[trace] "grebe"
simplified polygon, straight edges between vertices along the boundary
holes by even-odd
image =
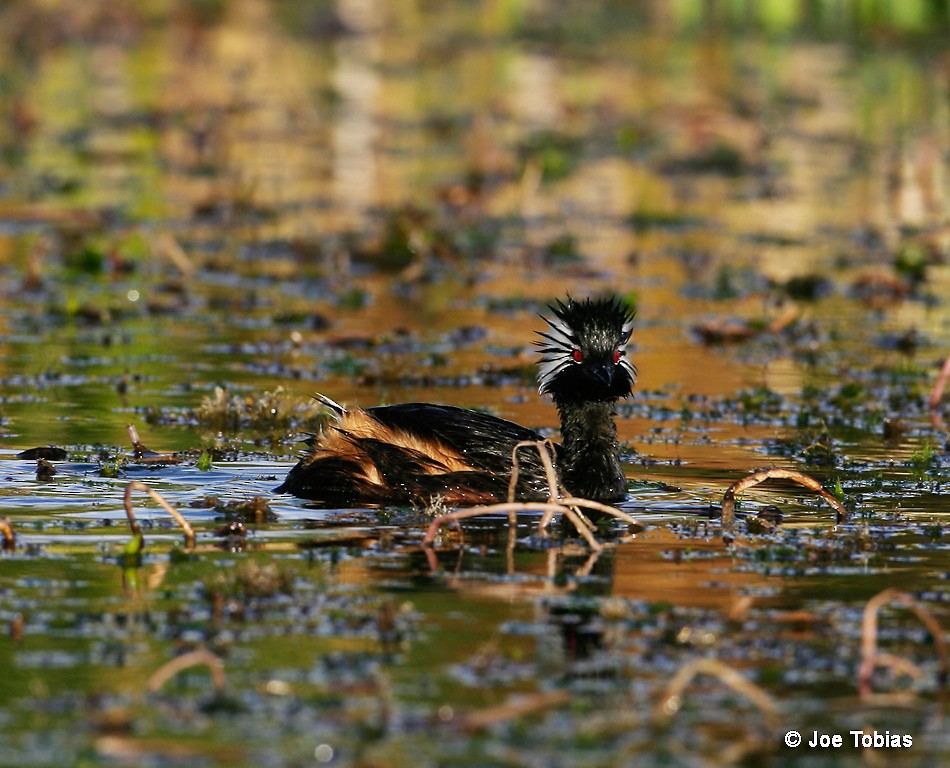
[[[309,450],[275,491],[334,505],[429,503],[438,496],[451,505],[484,504],[506,500],[512,465],[512,450],[518,442],[543,440],[538,432],[482,412],[448,405],[412,403],[349,410],[321,396],[336,418],[306,442]],[[562,444],[556,446],[556,467],[562,487],[571,495],[610,503],[624,497],[626,483],[620,460],[615,415],[616,400],[631,394],[637,372],[625,349],[633,329],[633,311],[617,298],[575,300],[569,297],[548,307],[554,315],[544,319],[548,327],[540,333],[539,393],[550,393],[560,416]],[[548,486],[540,458],[535,451],[521,451],[516,499],[534,501],[548,498]]]

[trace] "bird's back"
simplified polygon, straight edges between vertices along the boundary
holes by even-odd
[[[310,451],[287,476],[285,483],[275,490],[330,504],[346,503],[395,504],[414,502],[427,503],[438,496],[453,504],[479,504],[506,500],[512,466],[511,451],[518,442],[542,440],[538,432],[483,412],[453,406],[424,403],[409,403],[340,412],[339,421],[312,438]],[[537,451],[523,451],[519,458],[519,479],[516,498],[535,500],[548,497],[543,469]]]

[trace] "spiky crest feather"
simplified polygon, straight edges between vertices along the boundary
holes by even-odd
[[[628,395],[636,379],[636,369],[627,356],[626,347],[633,330],[634,315],[627,305],[615,298],[575,300],[568,295],[566,304],[558,299],[554,305],[548,305],[554,317],[541,316],[548,326],[548,331],[538,331],[543,340],[535,342],[541,353],[539,377],[539,393],[556,392],[558,381],[562,375],[594,364],[607,371],[613,363],[612,376],[621,375],[621,385],[610,391],[611,396]],[[579,382],[573,377],[572,386]],[[625,382],[627,391],[621,391]],[[617,361],[612,359],[617,352]]]

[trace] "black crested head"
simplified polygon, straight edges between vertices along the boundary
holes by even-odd
[[[566,304],[559,300],[549,306],[554,316],[550,318],[543,318],[550,328],[539,334],[543,340],[536,342],[542,353],[539,376],[539,392],[553,394],[556,399],[587,400],[593,401],[610,400],[629,395],[636,379],[636,368],[629,359],[626,347],[631,335],[633,326],[633,310],[617,298],[589,299],[576,301],[568,296]]]

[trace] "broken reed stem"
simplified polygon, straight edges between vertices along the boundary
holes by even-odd
[[[2,535],[2,551],[12,551],[15,549],[16,537],[12,524],[8,518],[4,517],[0,519],[0,535]]]
[[[141,529],[134,514],[131,497],[133,490],[140,490],[147,493],[171,515],[183,530],[187,547],[192,549],[195,545],[195,533],[189,522],[156,491],[141,481],[133,480],[128,483],[125,488],[124,503],[126,513],[133,535],[141,535]]]
[[[133,455],[135,459],[141,459],[147,454],[151,453],[141,441],[135,425],[132,423],[127,424],[127,434],[132,445]]]
[[[567,496],[559,501],[559,484],[553,460],[554,452],[550,440],[536,441],[521,441],[514,446],[512,452],[512,468],[506,503],[480,506],[451,512],[436,516],[432,521],[422,541],[422,547],[431,547],[434,538],[441,526],[480,515],[507,512],[512,530],[516,524],[516,514],[520,511],[543,511],[538,526],[539,531],[544,531],[557,513],[567,517],[594,552],[600,552],[603,547],[590,532],[596,529],[579,508],[594,509],[614,516],[630,524],[642,527],[638,520],[614,507],[594,501]],[[533,448],[537,450],[544,469],[549,491],[549,501],[542,503],[515,502],[514,498],[520,470],[518,451],[523,448]]]
[[[858,674],[858,687],[861,698],[872,694],[871,681],[875,669],[881,665],[918,677],[922,674],[917,666],[911,662],[889,653],[880,653],[877,649],[878,619],[880,608],[889,603],[897,603],[908,607],[928,630],[933,638],[939,662],[938,682],[942,689],[947,683],[950,666],[942,628],[939,623],[927,609],[909,593],[892,588],[888,588],[869,599],[862,618],[861,653],[862,659]]]
[[[823,487],[820,482],[808,475],[796,470],[772,468],[754,472],[733,483],[725,492],[723,498],[721,524],[724,538],[729,537],[733,531],[735,518],[735,501],[739,493],[768,479],[787,479],[816,492],[834,508],[837,514],[836,521],[841,522],[848,519],[848,513],[843,504]]]
[[[748,680],[733,668],[718,660],[701,658],[689,662],[680,667],[666,686],[661,699],[654,708],[653,719],[655,723],[667,723],[680,710],[682,694],[695,677],[702,674],[714,677],[738,694],[742,695],[753,704],[773,723],[777,720],[780,714],[777,704],[765,690]]]
[[[223,660],[206,649],[198,649],[181,655],[165,663],[151,675],[147,683],[148,691],[153,693],[158,691],[166,682],[186,669],[195,666],[206,665],[209,669],[214,690],[219,693],[223,692],[226,686],[226,678]]]

